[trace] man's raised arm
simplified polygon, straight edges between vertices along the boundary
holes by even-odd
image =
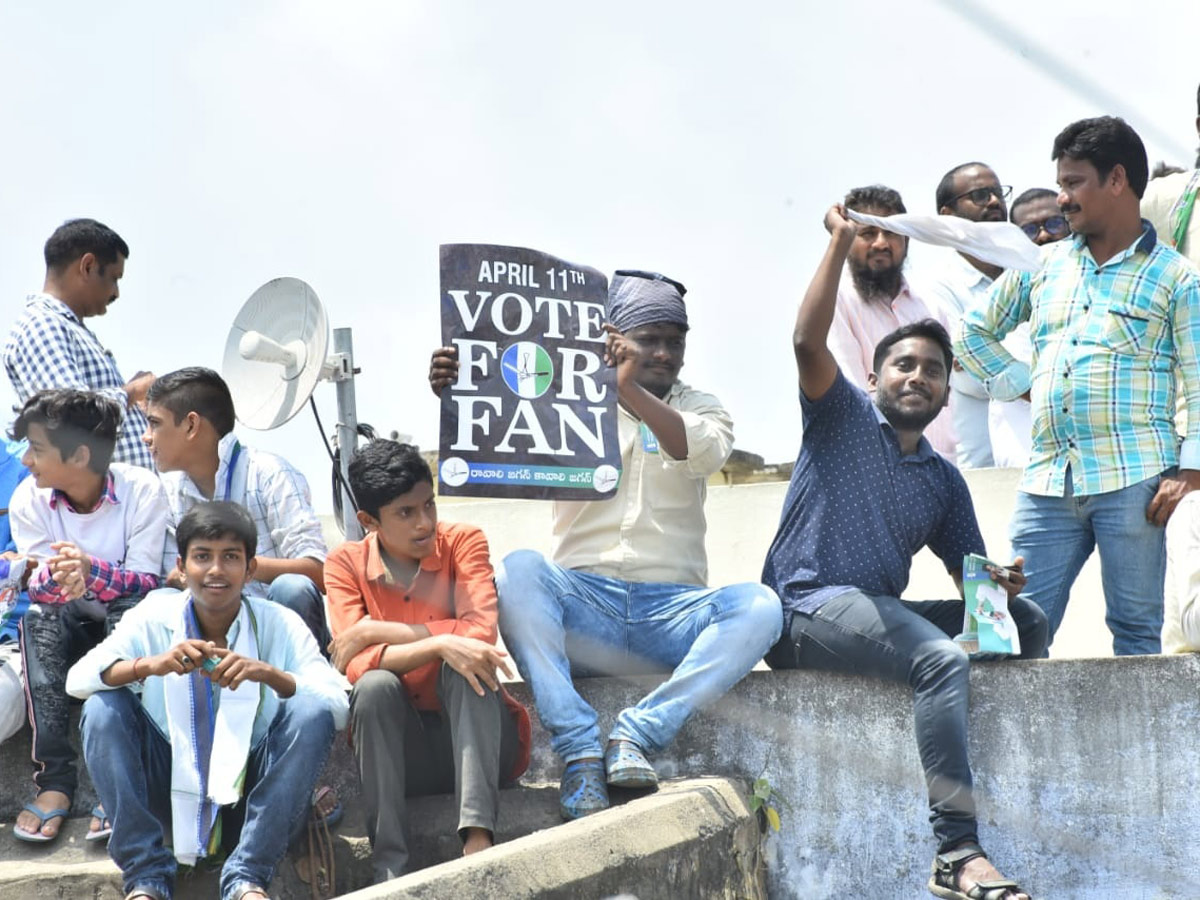
[[[835,311],[838,288],[844,264],[856,234],[856,227],[847,217],[841,204],[832,207],[825,215],[824,224],[831,237],[825,253],[798,309],[793,335],[794,351],[798,368],[800,389],[809,400],[818,400],[832,387],[839,369],[827,342]]]

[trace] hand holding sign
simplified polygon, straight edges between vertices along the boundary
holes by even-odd
[[[602,363],[606,338],[602,330],[609,285],[601,273],[533,250],[502,246],[460,244],[441,247],[442,315],[442,346],[432,353],[429,375],[430,389],[442,398],[439,480],[442,493],[449,495],[600,500],[610,497],[619,479],[620,447],[617,438],[615,375]]]

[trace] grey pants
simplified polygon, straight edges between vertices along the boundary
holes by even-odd
[[[459,673],[443,663],[436,688],[442,704],[442,712],[421,712],[413,706],[398,675],[386,670],[371,670],[356,682],[350,697],[351,735],[361,780],[368,835],[372,845],[374,877],[377,883],[403,875],[409,856],[404,830],[407,797],[454,792],[459,812],[458,832],[474,826],[494,832],[498,811],[500,782],[510,774],[518,754],[517,724],[498,693],[489,690],[480,698]]]

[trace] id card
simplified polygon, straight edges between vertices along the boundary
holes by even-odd
[[[659,450],[658,439],[643,421],[640,425],[640,430],[643,452],[658,454]]]

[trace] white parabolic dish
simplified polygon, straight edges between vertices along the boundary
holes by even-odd
[[[231,390],[238,420],[247,427],[258,430],[270,430],[287,422],[305,405],[320,378],[325,361],[329,337],[328,323],[324,309],[313,289],[302,280],[290,277],[272,279],[254,292],[238,313],[226,343],[221,374]]]

